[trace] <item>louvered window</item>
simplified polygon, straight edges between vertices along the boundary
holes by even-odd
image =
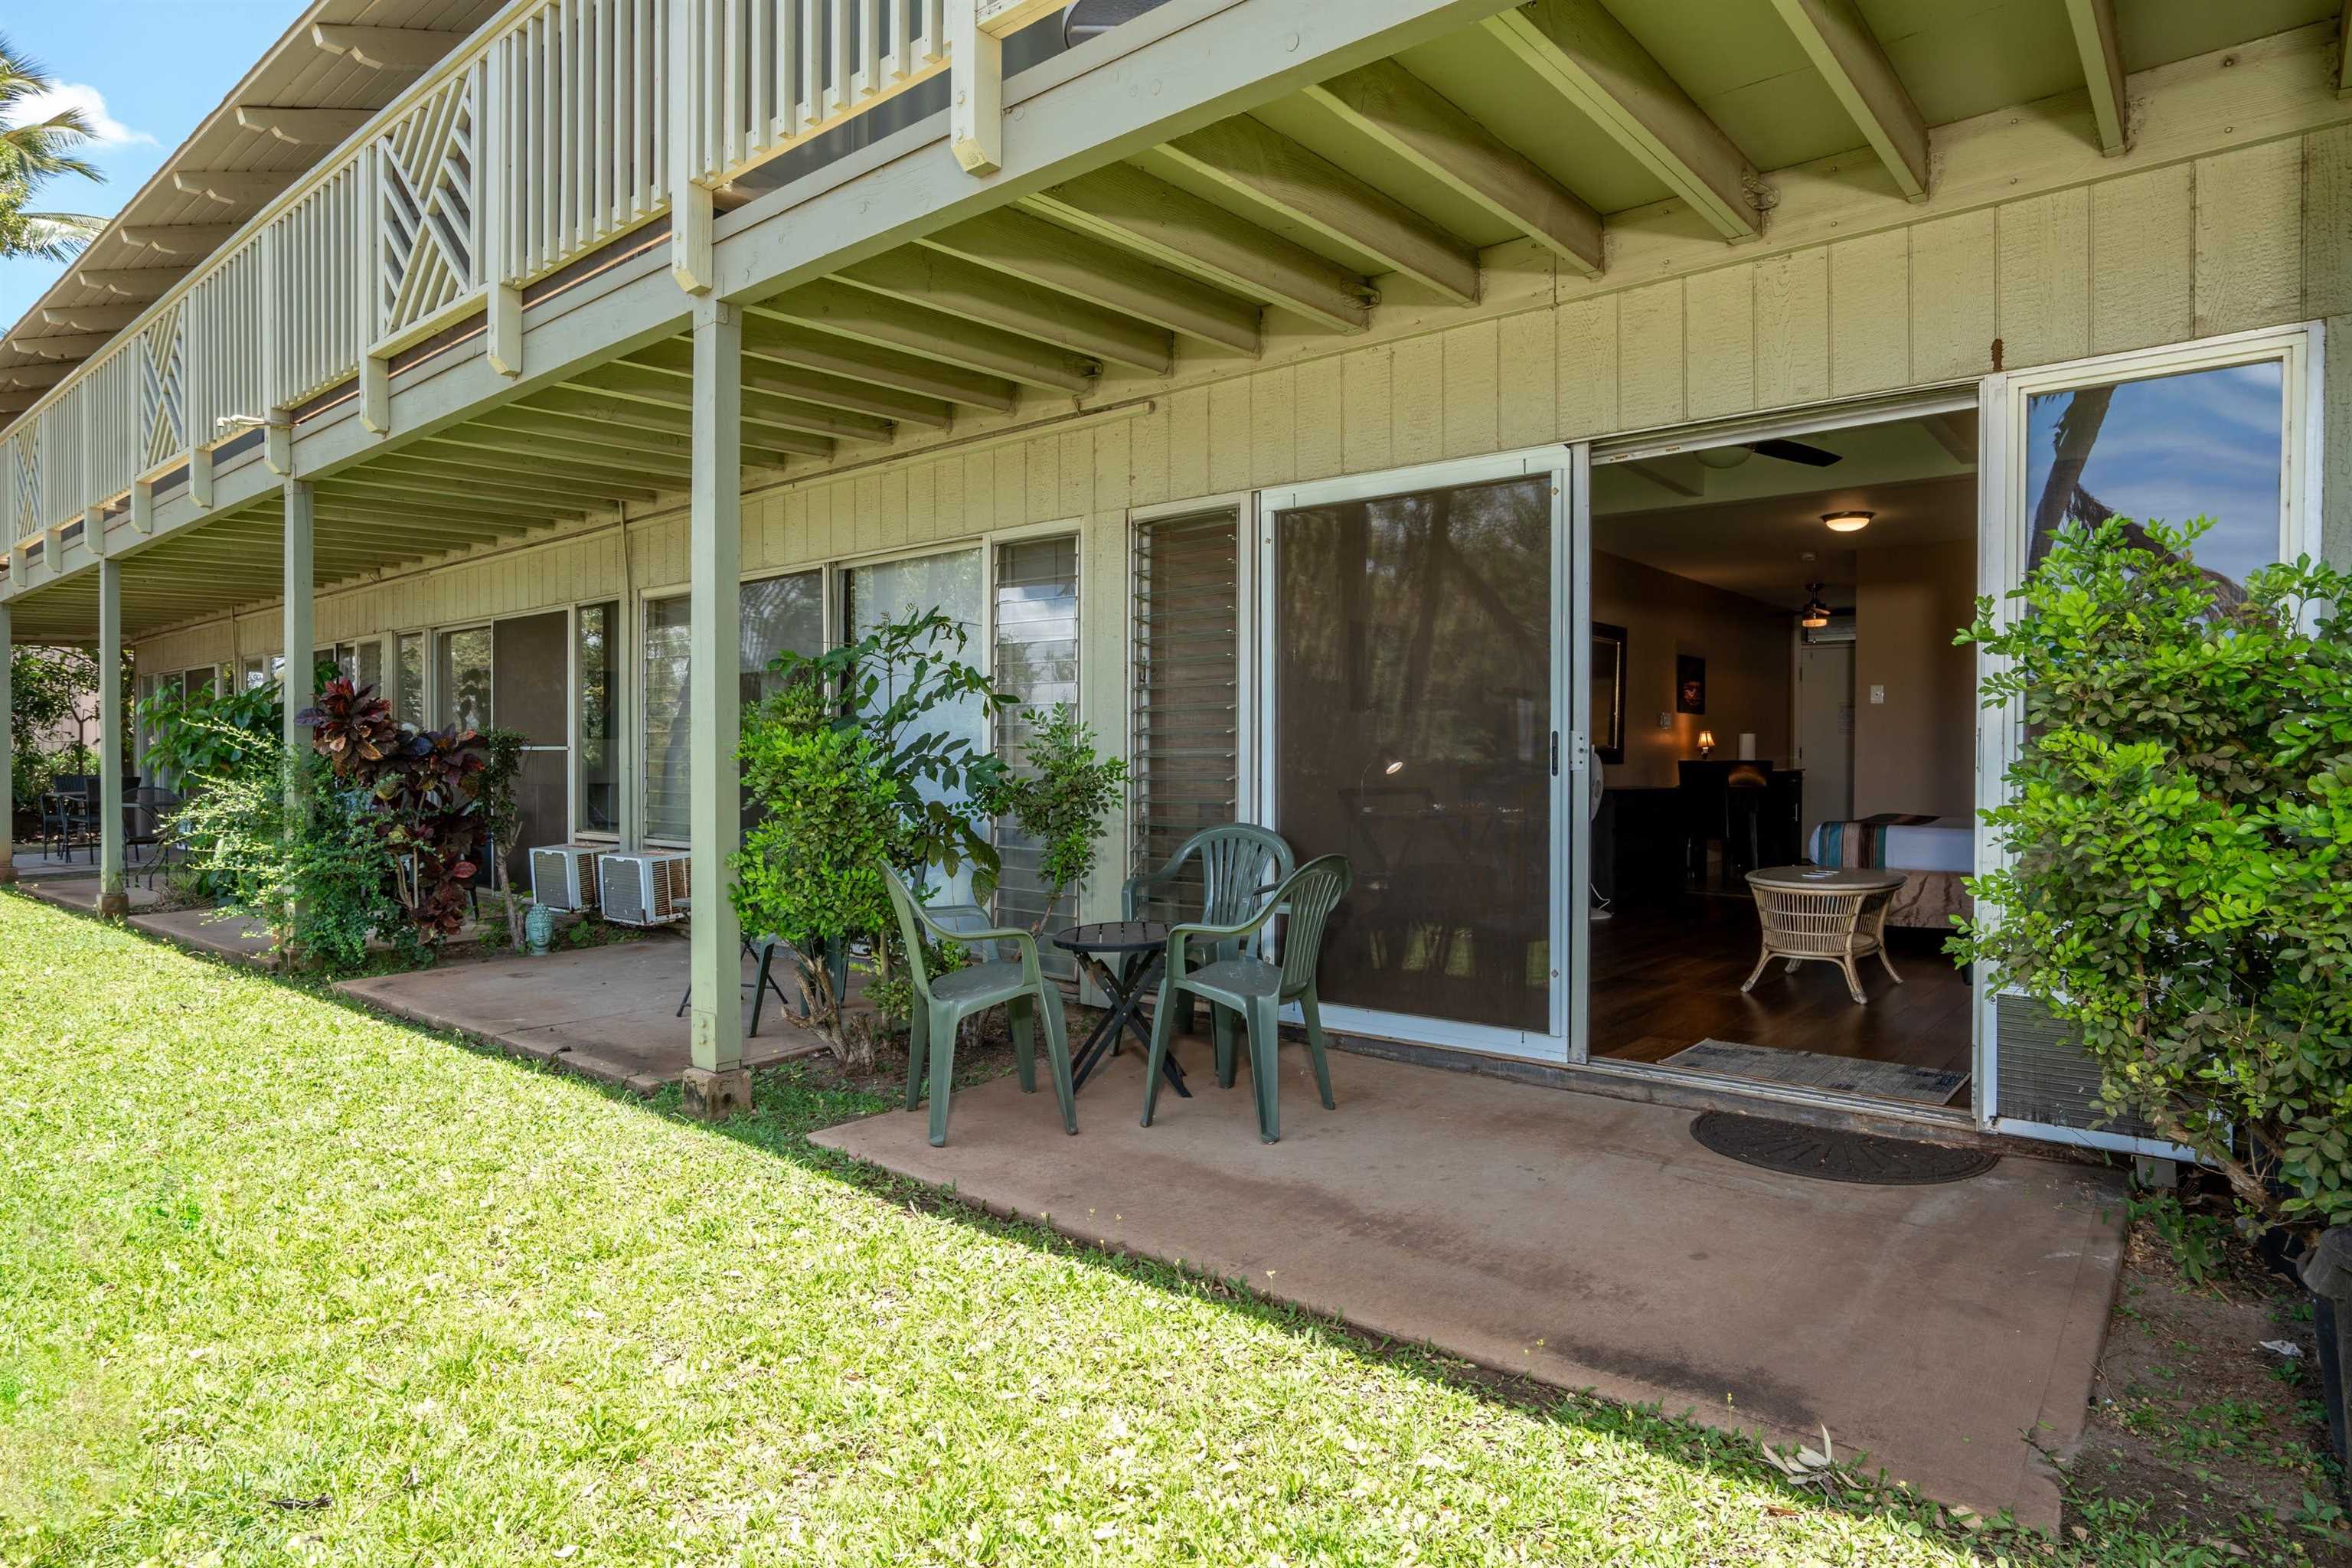
[[[1135,585],[1132,850],[1136,870],[1157,868],[1195,831],[1240,818],[1242,542],[1237,511],[1229,508],[1139,523],[1135,553]],[[1151,912],[1156,918],[1198,919],[1203,904],[1196,877],[1184,885],[1165,889]]]

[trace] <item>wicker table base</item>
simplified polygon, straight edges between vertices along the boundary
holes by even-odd
[[[1867,1003],[1856,969],[1856,960],[1874,953],[1893,981],[1902,983],[1884,947],[1884,931],[1890,900],[1906,880],[1901,871],[1784,866],[1751,871],[1746,876],[1758,907],[1761,930],[1761,950],[1758,963],[1740,990],[1749,992],[1773,959],[1784,959],[1790,973],[1806,961],[1834,963],[1843,970],[1852,999],[1860,1005]]]

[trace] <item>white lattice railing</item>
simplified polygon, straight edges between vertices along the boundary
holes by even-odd
[[[708,288],[712,188],[941,72],[956,53],[972,79],[956,97],[956,154],[972,169],[991,167],[1003,35],[1056,8],[1057,0],[518,0],[261,213],[109,345],[0,432],[0,525],[19,542],[126,508],[135,525],[147,527],[154,487],[184,471],[198,505],[211,504],[213,449],[260,423],[285,426],[289,410],[356,378],[362,418],[377,430],[388,426],[390,362],[409,347],[484,314],[492,364],[520,374],[522,289],[655,218],[671,214],[676,273],[688,289]]]

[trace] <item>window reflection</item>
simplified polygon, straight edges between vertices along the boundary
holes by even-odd
[[[2095,525],[2114,516],[2180,524],[2199,516],[2211,516],[2216,524],[2195,546],[2195,555],[2225,602],[2237,602],[2250,573],[2280,558],[2284,446],[2284,364],[2275,361],[2032,395],[2027,402],[2027,502],[2031,510],[2030,566],[2042,560],[2058,529],[2070,521]]]

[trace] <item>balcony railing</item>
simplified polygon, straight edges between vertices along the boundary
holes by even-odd
[[[383,429],[393,355],[485,311],[491,363],[519,374],[522,289],[632,230],[669,214],[682,281],[694,288],[695,246],[709,247],[711,189],[947,69],[960,33],[971,72],[991,77],[961,98],[991,107],[998,101],[997,37],[1057,8],[1052,0],[518,0],[303,177],[0,436],[0,507],[18,545],[83,524],[85,536],[124,510],[143,523],[157,484],[185,479],[196,504],[209,506],[214,450],[321,393],[357,380],[362,418]]]

